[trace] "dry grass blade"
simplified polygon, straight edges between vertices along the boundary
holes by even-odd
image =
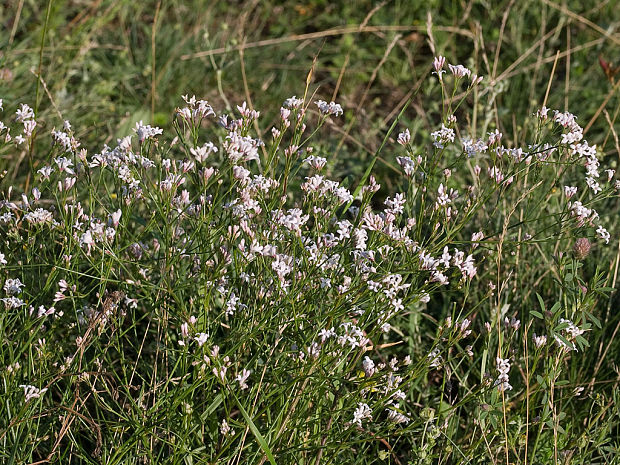
[[[335,100],[347,67],[350,59],[351,54],[351,50],[349,50],[346,55],[337,80],[334,91],[333,91],[331,100]],[[385,0],[374,7],[366,16],[362,22],[359,27],[360,30],[367,26],[368,23],[374,14],[382,8],[386,4]]]
[[[281,38],[267,39],[246,44],[229,47],[225,47],[188,54],[182,55],[181,59],[186,60],[236,51],[241,48],[248,49],[267,46],[312,39],[312,40],[332,36],[337,36],[349,34],[353,34],[385,32],[401,32],[424,31],[426,27],[414,26],[387,26],[366,26],[361,28],[358,26],[352,26],[340,27],[317,32],[289,36]],[[448,32],[467,37],[474,41],[474,34],[464,29],[446,26],[442,27],[436,27],[437,30]]]
[[[514,5],[514,0],[511,0],[507,6],[503,16],[500,28],[499,36],[495,52],[495,56],[493,64],[491,79],[495,80],[500,53],[503,41],[504,33],[507,21],[513,5]]]
[[[614,125],[607,110],[603,110],[604,115],[607,122],[610,128],[610,131],[613,136],[616,152],[616,153],[620,158],[620,147],[618,135],[614,127]]]
[[[620,79],[612,88],[606,96],[600,105],[591,119],[585,127],[583,132],[585,135],[588,131],[596,121],[605,107],[609,101],[620,87]]]
[[[542,106],[545,107],[547,103],[552,83],[555,72],[555,71],[559,57],[559,50],[556,54],[551,73],[550,74],[546,90],[544,99],[543,100]]]
[[[542,0],[542,2],[551,7],[561,12],[583,24],[589,27],[613,42],[618,45],[620,45],[620,38],[615,35],[610,33],[588,19],[581,15],[575,13],[570,10],[563,5],[559,5],[549,0]]]

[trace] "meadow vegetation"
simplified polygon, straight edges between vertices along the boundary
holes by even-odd
[[[0,381],[0,463],[169,464],[552,464],[616,463],[620,446],[618,268],[620,261],[618,143],[619,88],[612,60],[620,58],[620,15],[614,2],[511,1],[340,3],[221,2],[19,1],[0,4],[0,18],[7,33],[0,38]]]

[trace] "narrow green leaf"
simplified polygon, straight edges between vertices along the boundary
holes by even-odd
[[[590,345],[586,339],[581,336],[577,336],[576,339],[577,343],[583,348],[584,346],[586,347],[590,347]]]
[[[593,315],[592,313],[586,312],[586,314],[590,320],[591,321],[596,325],[599,329],[602,328],[600,320]]]
[[[222,394],[218,394],[209,406],[205,410],[201,415],[201,420],[204,422],[215,410],[221,403],[223,399],[223,398]]]
[[[245,420],[260,446],[263,451],[272,465],[277,465],[274,457],[266,441],[254,423],[245,409],[241,403],[234,394],[230,393],[235,400]]]

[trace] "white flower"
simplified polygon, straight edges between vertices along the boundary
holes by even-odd
[[[429,361],[429,365],[434,368],[439,367],[442,362],[442,357],[438,348],[434,348],[428,355],[427,358]]]
[[[544,346],[547,342],[547,337],[543,335],[544,336],[537,336],[534,332],[533,336],[533,340],[536,347],[536,348],[540,348]]]
[[[303,160],[304,163],[307,163],[311,165],[314,169],[321,170],[325,165],[327,161],[325,158],[312,155]]]
[[[548,113],[549,109],[545,106],[542,107],[542,108],[538,110],[536,114],[538,118],[542,120],[546,120],[548,117]]]
[[[226,436],[234,434],[234,432],[230,426],[228,424],[226,420],[222,420],[220,427],[220,433],[224,436]]]
[[[328,103],[322,100],[318,100],[320,101],[315,102],[321,114],[326,115],[330,115],[339,116],[343,114],[343,110],[340,104],[333,102]]]
[[[406,176],[412,177],[415,172],[415,169],[421,160],[414,160],[409,157],[404,156],[404,157],[399,156],[397,159],[398,164],[402,167],[404,171]]]
[[[574,196],[577,192],[577,187],[569,186],[564,186],[564,193],[567,199],[569,199]]]
[[[396,424],[404,423],[407,424],[410,420],[410,418],[403,414],[395,410],[391,409],[386,409],[387,411],[388,420]]]
[[[65,172],[68,174],[75,174],[72,168],[74,162],[70,159],[65,157],[58,157],[54,159],[54,161],[58,167],[60,172]]]
[[[450,70],[453,74],[455,76],[458,78],[466,76],[471,76],[471,71],[467,68],[462,65],[453,65],[449,64],[448,66]]]
[[[367,377],[371,377],[374,374],[375,370],[375,365],[372,359],[371,359],[367,356],[366,356],[363,361],[362,363],[364,371]]]
[[[70,190],[75,184],[78,178],[74,177],[66,177],[63,181],[59,180],[58,183],[58,190],[61,192]]]
[[[434,57],[433,64],[434,70],[435,68],[435,74],[436,72],[441,79],[441,74],[445,72],[446,71],[442,69],[445,63],[446,58],[440,55],[441,56]]]
[[[352,423],[356,425],[361,428],[362,426],[362,420],[367,419],[372,419],[372,412],[368,405],[364,403],[359,403],[357,408],[354,413],[354,417]]]
[[[9,297],[1,299],[5,305],[6,308],[9,309],[18,308],[25,305],[24,301],[14,296]]]
[[[323,343],[328,339],[336,336],[336,333],[333,327],[329,329],[322,329],[318,334],[321,338],[321,343]]]
[[[25,120],[27,121],[23,121],[24,129],[24,134],[26,137],[30,137],[35,128],[37,124],[36,121],[32,120]]]
[[[497,356],[496,360],[496,364],[499,375],[495,383],[495,385],[501,393],[508,390],[512,390],[512,386],[509,384],[509,380],[508,373],[510,369],[510,364],[509,359],[503,359]]]
[[[484,78],[483,76],[479,76],[476,74],[471,74],[471,86],[475,86],[481,83]]]
[[[235,164],[241,161],[242,162],[259,159],[258,148],[262,143],[260,140],[254,139],[248,136],[242,136],[235,132],[230,132],[226,138],[224,145],[224,149],[226,150],[228,157],[231,163]]]
[[[493,166],[494,167],[488,168],[488,173],[490,178],[494,179],[497,184],[501,183],[504,179],[504,175],[497,167]]]
[[[152,127],[149,125],[144,125],[142,121],[138,121],[134,130],[138,136],[140,142],[144,142],[145,140],[154,138],[154,137],[163,133],[163,129],[156,127]]]
[[[112,213],[111,216],[111,220],[112,224],[115,228],[118,226],[122,213],[122,212],[119,208],[118,210]]]
[[[237,309],[239,305],[240,299],[233,291],[226,302],[226,307],[225,311],[226,315],[230,316],[234,314],[234,313]]]
[[[209,116],[215,116],[215,113],[212,107],[204,100],[197,100],[195,96],[189,97],[186,95],[181,96],[188,106],[181,109],[177,109],[177,113],[184,119],[187,121],[193,120],[200,120]]]
[[[92,246],[95,242],[92,236],[92,234],[90,230],[88,230],[80,236],[80,245]]]
[[[4,284],[3,288],[7,295],[12,296],[21,293],[21,288],[25,285],[17,278],[13,279],[7,279]]]
[[[41,389],[31,385],[20,385],[19,387],[23,388],[24,389],[25,401],[27,402],[31,400],[32,399],[39,398],[48,390],[47,388]]]
[[[207,141],[203,146],[190,149],[190,153],[195,157],[196,161],[203,164],[211,153],[216,153],[219,149],[212,143]]]
[[[284,103],[284,107],[291,109],[298,109],[302,107],[303,103],[303,99],[298,98],[295,96],[293,96],[287,99],[286,99]]]
[[[438,192],[436,201],[435,208],[439,208],[440,206],[444,207],[451,203],[453,199],[457,197],[458,191],[451,189],[448,191],[444,186],[442,182],[438,188]]]
[[[564,335],[570,344],[568,345],[561,339],[557,335],[553,335],[558,345],[568,351],[577,350],[577,346],[573,341],[578,337],[582,335],[585,331],[577,326],[571,321],[560,317],[559,323],[562,324],[567,325],[567,327],[563,329]]]
[[[405,129],[405,131],[399,134],[397,140],[398,143],[402,145],[407,145],[410,141],[411,137],[409,129]]]
[[[260,112],[248,108],[247,103],[246,104],[245,100],[241,106],[237,105],[237,109],[244,118],[252,119],[256,119],[260,116]]]
[[[441,129],[430,134],[433,139],[434,139],[434,143],[435,147],[439,148],[443,148],[446,143],[450,142],[454,142],[455,134],[453,129],[449,128],[442,124]]]
[[[610,234],[606,229],[601,226],[599,226],[596,231],[598,236],[604,240],[605,240],[605,243],[608,244],[610,239]]]
[[[22,103],[20,107],[16,112],[16,119],[18,122],[22,122],[26,120],[34,118],[34,113],[32,109],[27,105]]]
[[[204,333],[200,332],[202,333],[198,333],[194,336],[194,340],[198,343],[199,347],[200,347],[205,344],[209,336],[207,333]]]
[[[596,194],[602,191],[602,189],[599,184],[593,177],[587,176],[586,179],[586,183],[591,190]]]
[[[49,177],[53,171],[53,168],[50,166],[45,166],[37,171],[37,173],[41,174],[43,180],[44,179],[49,179]]]
[[[466,154],[468,158],[484,152],[488,149],[488,145],[483,141],[479,138],[475,143],[471,138],[467,137],[463,137],[461,141],[462,145],[463,145],[463,149]]]
[[[459,326],[459,330],[462,337],[467,337],[472,331],[468,329],[471,323],[469,319],[465,318],[461,322]]]
[[[244,390],[248,388],[246,381],[250,375],[251,373],[248,369],[243,369],[241,373],[236,376],[235,380],[239,383],[240,389]]]
[[[64,147],[65,151],[71,151],[72,147],[73,147],[72,142],[72,140],[70,136],[64,132],[55,130],[52,130],[52,136],[55,141]]]

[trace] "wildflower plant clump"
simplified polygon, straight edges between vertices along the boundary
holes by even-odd
[[[22,103],[11,116],[5,101],[2,128],[3,152],[18,151],[39,157],[25,185],[4,186],[0,213],[2,293],[0,371],[5,389],[0,402],[0,456],[3,460],[117,463],[377,463],[430,463],[435,459],[475,457],[485,463],[503,453],[512,464],[522,460],[543,463],[569,455],[579,463],[608,453],[612,433],[592,439],[589,434],[604,418],[582,421],[603,400],[586,396],[593,373],[587,347],[599,328],[608,291],[605,272],[588,262],[591,248],[601,254],[613,239],[610,220],[595,208],[616,200],[620,186],[613,171],[601,169],[597,148],[586,143],[575,115],[543,108],[529,119],[530,144],[514,147],[497,128],[479,136],[466,127],[468,97],[485,82],[462,65],[447,65],[441,56],[433,64],[444,102],[438,125],[427,140],[405,128],[387,138],[386,148],[401,169],[398,191],[385,192],[371,174],[352,189],[327,175],[331,155],[315,149],[315,140],[344,113],[340,104],[292,97],[283,103],[277,123],[259,139],[260,113],[245,103],[230,114],[220,113],[204,100],[184,96],[167,141],[161,128],[138,122],[133,133],[93,152],[82,147],[69,121],[45,135],[31,108]],[[52,137],[52,152],[37,155],[37,138]],[[580,420],[565,430],[563,424],[571,415]]]

